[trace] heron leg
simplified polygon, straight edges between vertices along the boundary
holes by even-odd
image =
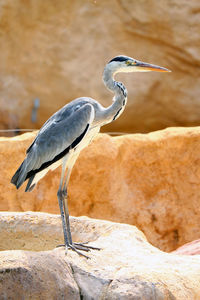
[[[63,230],[64,238],[64,245],[58,245],[58,247],[61,246],[65,246],[65,250],[67,254],[68,248],[70,248],[71,249],[80,255],[89,258],[89,257],[83,254],[79,251],[77,250],[89,251],[89,249],[85,249],[85,247],[78,247],[72,243],[72,239],[70,227],[69,216],[68,208],[67,203],[67,186],[71,172],[72,168],[68,168],[67,175],[65,181],[64,180],[65,173],[66,168],[66,164],[67,158],[63,159],[61,178],[59,188],[57,194],[59,204]],[[63,185],[63,180],[64,182],[64,184]]]
[[[64,183],[63,187],[64,195],[64,201],[63,205],[64,207],[65,219],[67,228],[67,232],[69,243],[71,246],[72,244],[72,237],[71,233],[69,217],[69,213],[67,199],[68,196],[67,189],[70,177],[72,169],[75,163],[78,156],[78,154],[76,155],[74,155],[70,161],[68,168],[66,177]]]
[[[63,197],[62,190],[58,190],[57,194],[59,205],[60,211],[62,222],[63,232],[64,236],[64,240],[66,248],[67,251],[69,243],[67,232],[66,228],[67,230],[66,224],[65,215],[63,207]]]
[[[66,251],[67,252],[69,244],[70,244],[69,241],[67,230],[67,226],[66,222],[65,213],[64,205],[65,195],[64,196],[62,185],[63,187],[63,182],[66,166],[66,161],[64,161],[62,166],[62,170],[60,183],[59,188],[57,194],[59,205],[60,211],[62,222],[63,232],[64,236],[64,240]]]
[[[78,251],[79,250],[85,251],[88,252],[92,249],[95,250],[100,250],[100,248],[85,245],[88,243],[73,243],[72,238],[70,226],[69,215],[67,199],[67,188],[69,181],[72,169],[76,160],[78,156],[79,155],[75,155],[70,161],[68,168],[66,177],[63,185],[63,180],[65,172],[66,167],[64,161],[63,164],[61,179],[60,186],[59,188],[62,200],[61,203],[60,201],[62,207],[61,208],[60,207],[62,220],[64,219],[63,224],[63,228],[65,244],[65,247],[71,248],[72,250],[85,257],[88,258],[87,256]],[[58,245],[60,246],[64,246],[64,245]],[[64,212],[64,216],[63,218],[63,214]]]
[[[66,179],[64,186],[64,195],[65,199],[64,204],[65,217],[67,226],[67,234],[69,242],[69,247],[73,246],[73,248],[78,249],[80,250],[89,252],[90,250],[91,249],[96,250],[100,250],[100,248],[92,247],[93,246],[89,246],[85,245],[89,242],[83,243],[78,243],[72,242],[71,230],[70,227],[69,214],[67,200],[67,183],[69,179],[71,171],[69,168],[68,171]]]

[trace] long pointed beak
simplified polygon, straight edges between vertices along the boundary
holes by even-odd
[[[172,72],[169,69],[155,65],[143,62],[137,61],[136,67],[142,71],[149,71],[164,72]]]

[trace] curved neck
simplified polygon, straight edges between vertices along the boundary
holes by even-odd
[[[117,70],[114,70],[109,67],[109,65],[107,65],[104,70],[103,77],[103,81],[106,87],[111,91],[115,93],[115,95],[113,99],[113,103],[108,107],[105,110],[105,117],[106,123],[112,122],[113,121],[118,118],[121,113],[122,113],[127,102],[127,90],[123,84],[114,80],[114,76],[117,72]]]

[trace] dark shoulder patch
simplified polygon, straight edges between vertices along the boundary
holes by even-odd
[[[128,57],[124,56],[117,56],[115,57],[111,60],[108,62],[110,63],[114,61],[119,62],[127,61],[128,59]]]

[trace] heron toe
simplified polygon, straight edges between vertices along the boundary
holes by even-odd
[[[101,250],[101,248],[93,247],[94,246],[90,246],[84,245],[89,242],[85,242],[87,243],[74,243],[70,244],[67,246],[63,245],[65,244],[58,245],[55,247],[65,247],[65,253],[67,256],[68,250],[68,249],[72,249],[70,250],[74,251],[81,256],[83,256],[88,259],[89,259],[89,257],[79,251],[80,250],[84,251],[89,252],[92,250],[99,250],[97,251]]]
[[[99,250],[97,251],[101,250],[101,248],[90,246],[85,245],[89,243],[90,242],[85,242],[83,243],[73,243],[73,244],[77,249],[85,251],[95,250]],[[89,250],[86,250],[87,249]]]

